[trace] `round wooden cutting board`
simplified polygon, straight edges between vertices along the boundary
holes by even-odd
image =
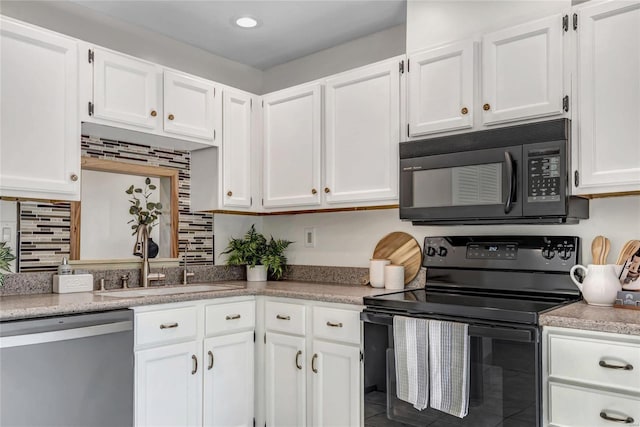
[[[422,256],[420,247],[417,241],[409,234],[402,232],[392,232],[381,239],[376,246],[372,258],[375,259],[390,259],[392,264],[405,266],[405,277],[404,281],[405,285],[413,280],[417,275],[420,269]]]

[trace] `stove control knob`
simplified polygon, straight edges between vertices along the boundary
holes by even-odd
[[[542,249],[542,256],[546,259],[550,260],[551,259],[555,256],[555,252],[552,246],[547,246],[543,248]]]
[[[438,256],[442,257],[446,257],[448,252],[447,248],[440,246],[438,249]]]
[[[563,246],[558,247],[558,253],[559,257],[563,260],[568,260],[572,255],[573,249],[571,246],[567,245],[563,245]]]
[[[427,256],[432,257],[436,255],[436,248],[431,246],[428,246],[426,252]]]

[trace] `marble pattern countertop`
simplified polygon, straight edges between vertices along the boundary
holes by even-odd
[[[593,306],[581,301],[548,312],[540,316],[540,324],[544,326],[552,326],[595,331],[617,333],[631,335],[640,335],[640,310]]]
[[[170,303],[183,301],[198,300],[247,295],[261,295],[302,299],[359,305],[363,305],[363,297],[391,292],[383,289],[357,285],[341,285],[292,281],[270,282],[227,281],[210,283],[234,285],[232,289],[177,294],[122,298],[99,295],[94,292],[60,294],[46,293],[48,294],[14,295],[0,297],[0,321],[32,318],[128,308],[137,306]]]

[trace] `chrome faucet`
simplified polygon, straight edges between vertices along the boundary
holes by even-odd
[[[165,274],[161,273],[150,273],[150,266],[148,256],[148,246],[149,232],[146,224],[140,224],[137,230],[136,241],[134,248],[133,255],[142,256],[141,280],[140,285],[145,288],[149,286],[149,282],[161,280],[165,278]]]
[[[193,276],[196,275],[192,272],[188,272],[187,267],[187,257],[190,246],[189,242],[187,242],[185,246],[183,257],[184,262],[183,275],[183,279],[182,284],[187,286],[188,282],[188,278]]]

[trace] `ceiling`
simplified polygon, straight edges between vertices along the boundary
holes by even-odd
[[[406,22],[406,0],[271,0],[247,1],[243,0],[227,1],[160,1],[118,0],[100,1],[75,0],[76,3],[119,20],[156,32],[223,57],[263,70],[292,60]],[[246,15],[257,18],[260,23],[255,29],[243,29],[234,25],[235,18]]]

